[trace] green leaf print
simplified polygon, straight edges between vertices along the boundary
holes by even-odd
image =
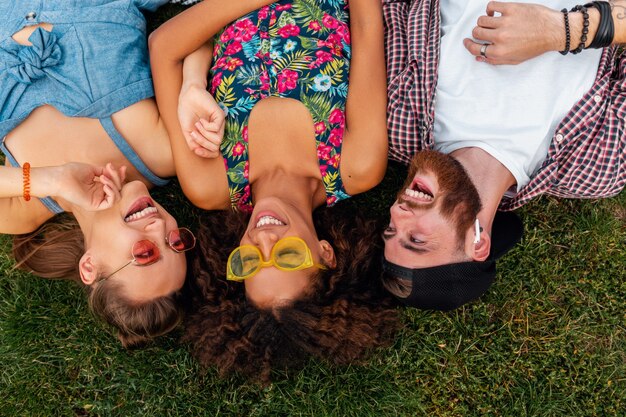
[[[240,125],[234,118],[227,117],[226,122],[224,133],[224,137],[220,148],[223,155],[232,155],[234,146],[242,140],[242,130],[244,125],[248,123],[246,121]]]
[[[287,53],[274,61],[274,67],[277,72],[279,72],[286,68],[297,71],[307,71],[309,63],[306,58],[309,51],[302,49],[293,52]]]
[[[327,175],[323,178],[323,182],[327,193],[334,193],[336,190],[336,184],[339,172],[337,171],[338,172],[331,173],[327,173]]]
[[[240,161],[234,168],[227,170],[227,174],[231,182],[237,184],[243,184],[247,182],[244,176],[244,169],[246,161]]]
[[[327,94],[321,93],[317,93],[313,95],[301,94],[300,99],[303,104],[310,110],[312,116],[315,123],[328,120],[331,110],[332,104]]]
[[[311,21],[318,21],[321,25],[324,13],[318,4],[318,0],[294,0],[292,10],[296,17],[296,20],[299,22],[301,27],[308,28]],[[322,25],[321,32],[325,33],[329,30]]]
[[[233,88],[231,87],[236,77],[235,73],[231,75],[223,77],[221,82],[216,91],[215,97],[216,101],[222,104],[227,107],[235,101],[236,99]]]
[[[290,24],[295,24],[296,22],[293,16],[288,11],[284,11],[280,16],[276,25],[280,28]]]
[[[254,85],[255,86],[260,84],[259,77],[260,79],[260,69],[258,65],[246,65],[248,66],[243,66],[239,68],[237,73],[236,78],[239,84],[246,86]]]
[[[336,85],[344,81],[343,78],[345,64],[345,60],[341,59],[334,59],[329,62],[322,68],[320,72],[325,75],[331,76],[331,84]]]

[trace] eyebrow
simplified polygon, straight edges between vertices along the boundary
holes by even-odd
[[[425,254],[431,251],[429,250],[431,249],[424,248],[420,248],[410,245],[407,241],[400,239],[400,246],[403,248],[418,254]],[[396,236],[396,233],[387,233],[383,232],[382,237],[385,242],[389,241],[392,238]]]

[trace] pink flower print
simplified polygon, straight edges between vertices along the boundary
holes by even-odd
[[[275,9],[277,11],[282,11],[291,9],[292,5],[293,4],[286,4],[282,5],[277,5]]]
[[[297,26],[293,24],[288,24],[279,29],[277,33],[278,33],[281,37],[286,38],[293,36],[298,36],[300,32],[300,28]]]
[[[260,89],[263,90],[269,90],[270,88],[269,82],[270,80],[267,71],[263,71],[260,75],[260,80],[261,84]]]
[[[215,62],[214,66],[214,70],[216,68],[226,68],[227,59],[229,59],[226,57],[221,57]]]
[[[223,73],[221,71],[216,73],[213,77],[211,81],[211,85],[210,90],[212,94],[216,91],[220,84],[221,84],[222,80]]]
[[[242,50],[242,46],[240,42],[234,41],[228,45],[224,53],[226,55],[232,55],[237,53],[241,51]]]
[[[255,90],[249,87],[244,89],[244,92],[250,95],[253,95],[255,92]]]
[[[226,170],[227,172],[229,168],[229,167],[227,158],[223,157],[223,160],[224,166]]]
[[[328,52],[320,50],[317,50],[315,54],[317,58],[316,62],[317,60],[318,65],[322,63],[332,61],[333,59],[333,55]]]
[[[245,143],[246,142],[247,144],[248,140],[248,126],[245,126],[242,131],[242,137]]]
[[[285,69],[279,73],[277,77],[277,82],[278,92],[281,93],[296,88],[298,79],[298,73],[292,70]]]
[[[327,206],[331,206],[335,204],[337,200],[337,197],[335,196],[329,196],[326,201],[327,205]]]
[[[341,43],[342,39],[340,35],[339,35],[335,33],[328,36],[326,41],[322,44],[332,50],[332,52],[336,55],[340,55],[343,48],[342,44]]]
[[[335,154],[333,157],[328,160],[328,165],[335,167],[333,168],[338,168],[340,160],[340,154]]]
[[[350,36],[350,32],[348,26],[344,23],[340,23],[337,29],[337,33],[341,36],[345,43],[349,45],[351,40]]]
[[[320,171],[322,178],[328,175],[327,174],[328,165],[320,165]]]
[[[343,128],[336,128],[331,130],[328,141],[334,146],[337,147],[341,145],[343,136]]]
[[[253,35],[257,33],[258,29],[252,22],[250,19],[246,18],[235,23],[235,28],[238,32],[235,38],[236,40],[247,42],[251,40]]]
[[[249,161],[246,161],[244,165],[244,167],[243,174],[244,178],[249,179]]]
[[[243,61],[241,59],[237,58],[231,58],[228,62],[226,67],[229,71],[233,71],[238,67],[242,65],[243,65]]]
[[[223,32],[220,36],[220,42],[224,43],[228,41],[234,37],[234,30],[233,26],[228,26]]]
[[[277,19],[276,16],[275,10],[272,10],[270,19],[269,24],[271,26],[275,24]]]
[[[265,6],[260,9],[259,10],[257,15],[259,20],[265,19],[268,17],[269,13],[269,6]]]
[[[269,33],[267,32],[260,32],[260,34],[259,35],[261,39],[269,39]]]
[[[318,159],[326,161],[327,160],[329,160],[330,156],[330,154],[333,148],[330,146],[320,143],[317,148],[317,153]]]
[[[325,13],[322,22],[325,27],[331,29],[336,29],[338,26],[339,22],[333,17]]]
[[[326,126],[324,122],[319,122],[314,124],[315,132],[316,134],[320,134],[324,132],[326,128]]]
[[[242,155],[245,149],[245,147],[241,142],[237,142],[233,148],[232,151],[232,155],[234,156],[238,156]]]
[[[345,119],[344,113],[341,109],[337,108],[335,108],[331,113],[328,120],[330,124],[338,124],[342,126],[343,126]]]
[[[320,21],[315,20],[310,22],[308,28],[312,31],[317,32],[321,30],[321,26],[319,22]]]

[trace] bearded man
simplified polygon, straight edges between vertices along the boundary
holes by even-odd
[[[391,159],[411,165],[407,181],[390,210],[391,220],[383,235],[385,242],[385,286],[405,304],[421,308],[449,310],[484,294],[495,277],[495,262],[522,237],[521,221],[511,211],[543,193],[566,198],[597,198],[617,195],[626,184],[626,58],[613,45],[626,42],[626,0],[576,6],[571,0],[545,0],[543,5],[472,0],[382,0],[385,19],[388,81],[388,122]]]

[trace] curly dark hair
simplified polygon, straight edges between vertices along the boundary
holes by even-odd
[[[382,287],[380,281],[381,245],[376,235],[378,229],[372,220],[367,220],[352,207],[319,208],[314,214],[314,220],[319,239],[327,239],[335,248],[337,267],[330,270],[320,270],[308,295],[287,305],[263,309],[246,300],[244,284],[225,280],[227,256],[239,243],[247,224],[247,216],[234,212],[209,213],[204,217],[198,236],[199,256],[191,261],[189,282],[196,282],[186,318],[184,341],[190,344],[192,353],[203,366],[216,366],[222,375],[235,371],[243,374],[263,384],[269,383],[271,369],[289,369],[301,367],[310,356],[340,365],[361,361],[375,348],[389,344],[398,328],[398,317],[392,301]]]

